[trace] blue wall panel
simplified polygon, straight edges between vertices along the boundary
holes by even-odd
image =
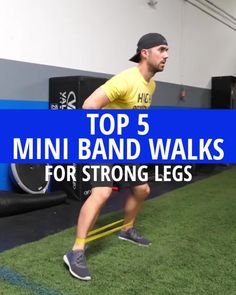
[[[32,101],[12,100],[7,100],[1,99],[0,102],[0,109],[48,109],[48,102],[44,101]],[[10,169],[9,164],[6,164],[0,163],[0,190],[6,191],[10,191],[13,190],[13,184],[10,177]],[[14,120],[14,117],[9,119]]]

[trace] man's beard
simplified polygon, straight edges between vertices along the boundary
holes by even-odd
[[[152,66],[151,69],[152,67],[152,72],[156,73],[161,72],[164,70],[164,66],[162,66],[159,64],[156,66]]]
[[[162,61],[161,63],[159,63],[157,67],[156,72],[162,72],[164,70],[165,66],[165,63],[164,65]]]
[[[157,69],[156,70],[156,74],[157,72],[161,72],[165,69],[163,68],[159,68]]]

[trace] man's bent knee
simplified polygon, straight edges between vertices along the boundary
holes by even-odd
[[[91,197],[92,197],[102,202],[106,202],[111,195],[112,191],[112,188],[110,187],[94,187],[92,190]]]
[[[143,185],[134,186],[132,189],[133,194],[138,197],[143,198],[145,198],[143,199],[147,198],[150,193],[150,188],[148,184],[141,184]]]

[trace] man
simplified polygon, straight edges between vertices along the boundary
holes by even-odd
[[[85,109],[145,109],[150,106],[152,96],[155,90],[155,83],[152,77],[158,72],[163,71],[168,57],[168,45],[166,39],[161,35],[157,33],[150,33],[141,37],[137,45],[137,49],[136,54],[129,60],[139,64],[137,66],[124,71],[110,79],[103,85],[94,91],[85,101],[83,107]],[[93,186],[91,194],[82,207],[79,214],[77,229],[77,238],[73,247],[64,257],[64,262],[68,265],[70,273],[77,278],[84,280],[90,280],[91,276],[87,267],[85,255],[85,241],[88,233],[95,223],[101,209],[112,193],[112,183],[102,183],[96,182]],[[127,200],[124,210],[125,211],[124,224],[125,226],[117,236],[121,239],[126,240],[142,246],[149,246],[151,242],[143,238],[137,231],[134,226],[135,219],[150,191],[149,184],[138,181],[132,184],[131,193]]]

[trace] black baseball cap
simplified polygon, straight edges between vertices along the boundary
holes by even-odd
[[[148,33],[141,37],[137,44],[137,47],[136,54],[128,60],[138,63],[140,60],[140,53],[142,49],[148,49],[157,46],[164,45],[168,45],[167,41],[165,38],[165,37],[158,33]]]

